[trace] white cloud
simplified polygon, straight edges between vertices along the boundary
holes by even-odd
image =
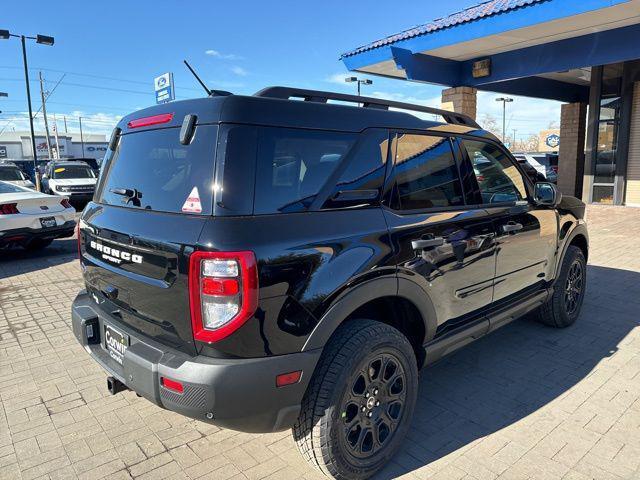
[[[355,74],[348,72],[344,73],[336,73],[329,76],[324,79],[325,82],[343,85],[346,83],[344,79],[355,76]],[[357,78],[364,79],[369,77],[359,77]]]
[[[70,133],[79,133],[79,122],[78,118],[82,116],[82,121],[83,133],[90,134],[100,134],[109,135],[118,122],[123,116],[105,113],[89,113],[77,110],[69,112],[55,112],[56,115],[57,125],[59,135],[65,134],[64,119],[66,116],[68,131]],[[9,118],[0,119],[0,131],[4,129],[5,132],[16,131],[29,131],[28,112],[16,114]],[[42,113],[39,113],[34,120],[34,127],[37,133],[43,132],[45,128]],[[54,121],[53,112],[47,114],[48,119],[50,134],[54,135]]]
[[[235,74],[239,76],[247,76],[248,72],[243,68],[239,66],[232,66],[231,69],[231,71]]]
[[[244,58],[240,56],[232,53],[222,53],[217,50],[211,49],[205,51],[205,54],[212,57],[225,60],[240,60]]]

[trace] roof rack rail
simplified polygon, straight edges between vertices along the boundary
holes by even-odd
[[[253,95],[259,97],[283,99],[300,98],[305,101],[325,103],[329,100],[335,100],[355,103],[360,105],[364,108],[370,108],[387,110],[391,107],[412,111],[428,113],[441,116],[447,123],[451,124],[462,125],[477,128],[481,128],[478,123],[468,116],[463,114],[435,108],[383,99],[338,93],[287,87],[277,86],[264,88]]]

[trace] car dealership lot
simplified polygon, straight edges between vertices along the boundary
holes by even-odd
[[[412,429],[400,453],[378,478],[491,479],[561,478],[572,479],[640,478],[640,213],[640,209],[589,206],[588,211],[591,239],[588,291],[581,318],[575,326],[559,332],[525,319],[511,324],[421,372],[420,394]],[[0,254],[0,478],[201,478],[320,478],[300,457],[288,432],[266,435],[244,434],[218,428],[162,410],[128,391],[111,397],[106,390],[105,373],[80,347],[70,331],[70,303],[82,284],[74,239],[64,239],[35,254],[17,250]]]

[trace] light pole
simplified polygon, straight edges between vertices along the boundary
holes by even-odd
[[[505,121],[506,115],[506,103],[508,103],[513,102],[513,98],[505,97],[500,97],[495,99],[496,101],[504,103],[503,104],[502,129],[502,141],[504,144],[506,137],[506,125]]]
[[[349,77],[345,78],[345,82],[350,83],[357,83],[357,93],[359,97],[361,94],[361,85],[372,85],[372,80],[368,79],[358,79],[358,77],[353,76],[355,77]]]
[[[37,155],[33,119],[32,107],[28,71],[28,67],[26,49],[26,39],[34,40],[39,44],[51,46],[54,44],[54,37],[39,34],[34,37],[22,35],[12,34],[7,30],[0,30],[0,39],[8,39],[11,37],[20,38],[21,42],[24,68],[29,117],[31,140],[33,155],[33,160],[34,174],[36,182],[36,189],[40,191],[40,184],[39,177],[37,173]]]

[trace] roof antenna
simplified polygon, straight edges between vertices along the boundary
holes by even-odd
[[[230,92],[219,90],[213,90],[209,89],[186,60],[183,60],[184,63],[189,70],[203,88],[206,92],[208,96],[226,96],[233,94]]]

